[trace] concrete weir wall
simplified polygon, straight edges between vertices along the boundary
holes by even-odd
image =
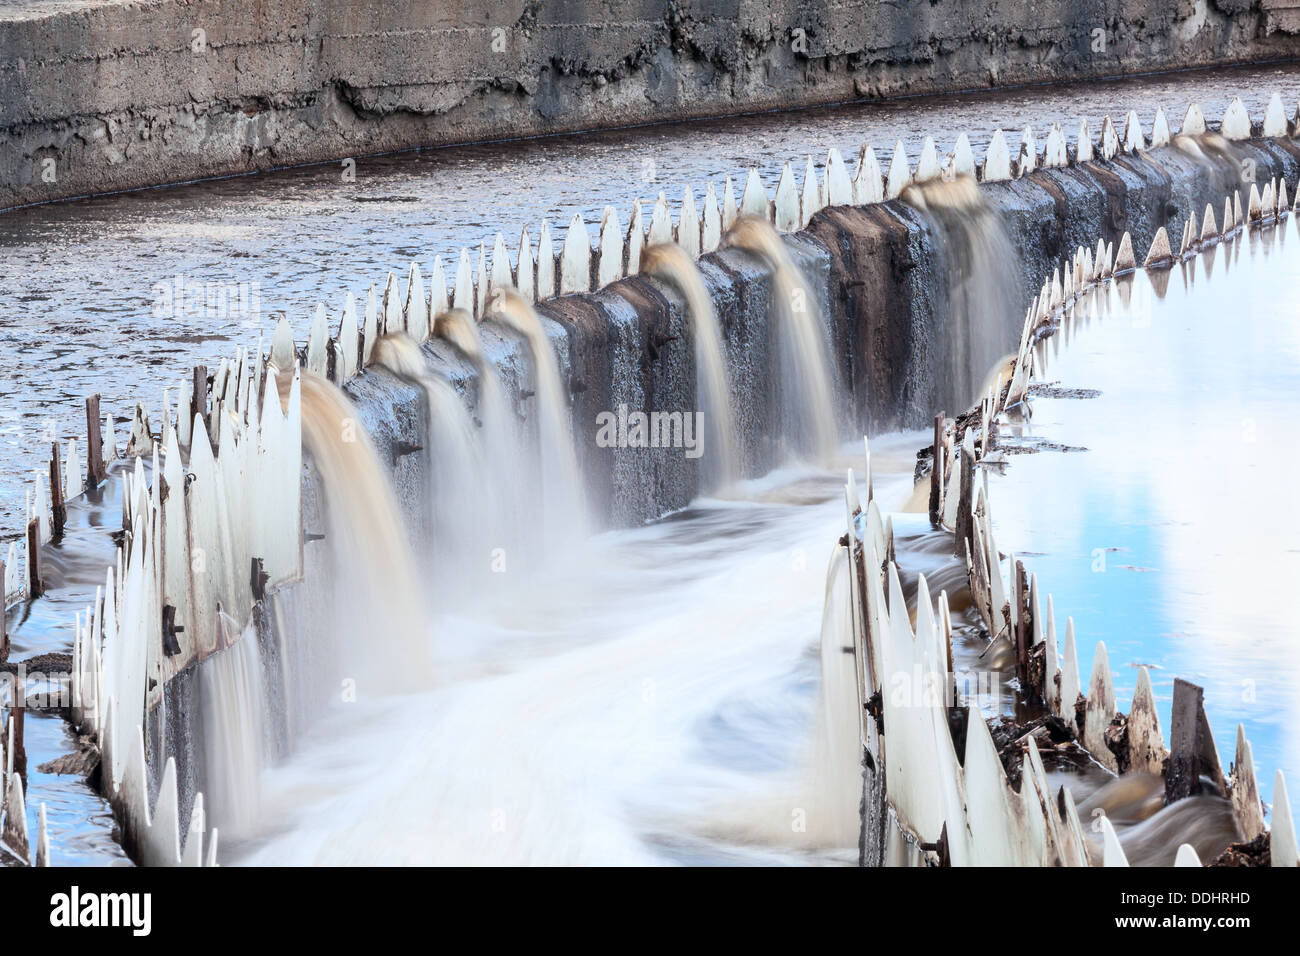
[[[965,0],[761,2],[749,0],[435,0],[420,3],[342,0],[34,0],[0,5],[0,207],[408,148],[836,102],[859,98],[1067,79],[1295,56],[1300,22],[1291,0]]]
[[[834,358],[841,422],[853,424],[843,435],[927,426],[936,409],[963,410],[974,401],[984,376],[999,357],[1015,349],[1026,311],[1043,277],[1081,246],[1093,249],[1099,237],[1117,245],[1126,231],[1140,260],[1162,226],[1175,246],[1191,213],[1200,224],[1207,204],[1222,218],[1222,196],[1242,186],[1238,172],[1252,160],[1260,183],[1279,175],[1293,184],[1300,173],[1300,146],[1289,139],[1259,139],[1234,143],[1223,153],[1173,146],[1062,168],[1041,168],[1016,180],[982,184],[979,194],[1007,236],[1012,259],[986,280],[1002,290],[1008,308],[977,320],[995,324],[973,336],[970,313],[952,306],[959,243],[941,219],[900,199],[866,206],[830,207],[816,214],[805,231],[783,237],[821,305]],[[555,298],[538,306],[559,353],[562,373],[571,386],[574,430],[596,520],[602,526],[632,526],[686,505],[700,490],[702,459],[688,459],[680,449],[598,448],[596,416],[624,404],[636,411],[696,410],[694,356],[685,304],[675,289],[654,279],[635,275],[592,293]],[[766,265],[744,251],[724,248],[699,260],[721,324],[745,475],[761,474],[781,458],[779,364],[770,316],[772,277]],[[399,456],[399,448],[427,445],[421,390],[373,367],[347,385],[384,457],[391,456],[403,505],[413,517],[424,512],[430,491],[423,456]],[[525,350],[489,318],[483,322],[491,356],[513,389],[533,389]],[[432,368],[455,382],[471,405],[475,402],[474,373],[438,338],[424,344]],[[520,403],[525,419],[532,414],[531,398]]]

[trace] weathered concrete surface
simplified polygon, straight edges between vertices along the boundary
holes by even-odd
[[[417,3],[376,0],[188,0],[52,0],[0,5],[0,206],[417,147],[913,93],[1035,82],[1297,56],[1299,24],[1287,4],[1256,0],[961,0],[764,2],[751,0],[439,0]]]

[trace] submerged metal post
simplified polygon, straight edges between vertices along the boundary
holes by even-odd
[[[44,591],[40,570],[40,558],[41,552],[39,530],[39,518],[33,518],[27,525],[27,540],[29,575],[28,586],[28,598],[33,599],[40,596]]]
[[[1199,777],[1199,756],[1200,750],[1199,729],[1200,723],[1198,717],[1202,702],[1203,689],[1180,678],[1175,678],[1174,685],[1171,724],[1170,752],[1165,768],[1166,803],[1173,803],[1177,800],[1202,792]]]
[[[940,506],[942,490],[942,484],[944,477],[942,473],[946,458],[943,454],[943,439],[946,422],[946,412],[940,411],[934,417],[933,448],[929,502],[929,518],[932,526],[938,527],[940,523]]]
[[[210,429],[207,417],[207,366],[200,365],[194,367],[193,374],[192,397],[190,413],[192,426],[195,416],[201,416],[205,427]]]
[[[1169,754],[1164,767],[1166,805],[1203,791],[1201,777],[1209,777],[1222,792],[1226,790],[1226,784],[1204,706],[1203,688],[1177,677],[1174,682]]]
[[[96,394],[86,398],[87,440],[87,465],[86,488],[95,488],[105,480],[107,475],[103,455],[103,438],[100,411],[100,395]]]
[[[955,532],[955,551],[960,558],[964,554],[974,554],[973,539],[973,520],[972,515],[974,490],[973,486],[975,465],[973,457],[963,442],[959,457],[960,476],[959,489],[959,502]]]
[[[7,742],[12,752],[9,756],[12,761],[13,772],[21,778],[25,789],[27,781],[27,768],[24,741],[25,687],[20,674],[16,671],[15,690],[10,712],[10,738]]]
[[[66,523],[65,490],[63,486],[63,478],[60,451],[56,440],[52,446],[52,452],[49,464],[49,474],[51,498],[52,528],[52,533],[55,538],[62,537]]]
[[[1017,560],[1013,569],[1012,598],[1015,613],[1013,639],[1016,656],[1016,673],[1028,697],[1033,689],[1029,680],[1029,648],[1031,637],[1031,623],[1028,617],[1027,582],[1026,570],[1022,561]]]

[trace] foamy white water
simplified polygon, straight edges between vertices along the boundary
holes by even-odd
[[[857,833],[827,846],[831,802],[821,791],[826,775],[810,771],[820,722],[815,716],[827,557],[845,519],[840,474],[786,471],[743,485],[744,501],[705,500],[652,526],[598,536],[575,564],[528,582],[503,577],[497,599],[480,601],[484,613],[435,620],[442,687],[428,693],[335,706],[288,762],[264,775],[262,834],[233,849],[234,862],[273,864],[634,864],[688,862],[855,862]],[[877,489],[886,504],[906,498],[917,434],[873,444]]]
[[[260,816],[261,776],[264,761],[263,684],[256,632],[250,627],[239,641],[205,661],[198,669],[201,691],[205,778],[207,804],[212,808],[211,821],[227,837],[247,832],[256,825]]]
[[[465,584],[479,570],[486,569],[487,541],[499,540],[500,520],[496,513],[498,502],[491,491],[483,447],[468,408],[452,384],[429,367],[426,356],[412,338],[404,335],[382,337],[376,345],[376,361],[421,387],[426,403],[426,430],[428,447],[424,450],[428,463],[430,497],[427,506],[433,521],[428,536],[437,543],[437,549],[426,548],[434,559],[424,578],[430,593],[430,603],[456,602],[463,593]],[[485,378],[485,390],[496,385],[495,378]]]

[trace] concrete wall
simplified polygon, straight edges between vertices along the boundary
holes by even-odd
[[[1299,22],[1273,0],[1176,0],[911,0],[902,4],[870,0],[425,0],[137,0],[38,0],[0,6],[0,207],[100,192],[407,148],[884,96],[1297,56]]]

